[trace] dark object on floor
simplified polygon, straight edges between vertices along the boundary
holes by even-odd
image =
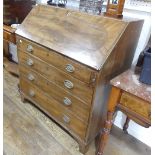
[[[136,66],[136,67],[141,68],[143,64],[144,58],[144,51],[142,51],[139,56],[138,59]]]
[[[142,67],[142,69],[139,80],[144,83],[147,84],[151,85],[151,47],[149,47],[149,48],[145,50],[143,56],[144,56],[143,60],[144,59]]]
[[[142,69],[144,61],[144,55],[145,57],[144,52],[150,49],[148,48],[151,48],[151,35],[149,39],[149,40],[146,46],[142,52],[140,54],[138,58],[137,63],[135,67],[135,73],[137,74],[141,74]]]

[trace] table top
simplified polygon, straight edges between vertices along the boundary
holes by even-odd
[[[151,86],[140,82],[139,79],[139,74],[136,74],[133,69],[130,69],[126,71],[116,77],[110,81],[111,85],[112,85],[119,88],[136,96],[151,103]]]

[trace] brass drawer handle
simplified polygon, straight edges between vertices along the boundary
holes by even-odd
[[[34,51],[33,50],[33,49],[32,45],[28,45],[27,47],[27,51],[30,52]]]
[[[32,66],[34,63],[32,59],[28,59],[27,61],[27,65]]]
[[[75,69],[73,65],[69,64],[67,64],[66,67],[66,71],[71,73],[74,72]]]
[[[63,117],[63,121],[68,124],[69,122],[70,124],[70,118],[68,116],[64,115]]]
[[[71,100],[68,98],[66,97],[65,96],[63,101],[66,106],[68,106],[72,104]]]
[[[72,89],[74,86],[72,82],[68,80],[65,80],[64,82],[64,86],[69,89]]]
[[[30,96],[33,97],[35,96],[35,92],[32,90],[30,90],[29,93]]]
[[[22,44],[22,40],[20,39],[18,40],[16,40],[17,45],[21,46],[19,45]]]
[[[28,74],[28,80],[33,81],[35,78],[32,74]]]

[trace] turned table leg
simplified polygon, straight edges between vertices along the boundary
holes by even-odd
[[[128,116],[127,117],[125,123],[123,127],[124,134],[125,132],[127,134],[128,133],[127,128],[128,130],[130,120]]]
[[[112,88],[109,99],[108,103],[108,107],[107,118],[103,127],[103,129],[100,136],[98,149],[96,153],[96,155],[103,155],[104,149],[106,145],[107,141],[108,140],[111,128],[112,127],[113,117],[116,107],[121,95],[120,89],[116,88],[117,87],[112,87]]]
[[[99,139],[100,142],[99,147],[97,153],[97,155],[102,155],[106,144],[108,140],[110,132],[112,126],[113,116],[113,112],[108,112],[107,115],[107,120],[106,121],[100,137],[100,141]]]

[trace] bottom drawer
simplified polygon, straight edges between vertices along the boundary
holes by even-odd
[[[123,105],[133,111],[148,119],[151,119],[151,107],[150,103],[139,98],[134,96],[127,93],[123,93],[121,97],[120,104]]]
[[[20,86],[21,92],[32,99],[32,101],[33,101],[39,105],[43,111],[47,112],[47,114],[48,114],[57,121],[60,122],[61,125],[68,130],[70,130],[77,135],[82,138],[86,137],[85,136],[86,131],[87,127],[87,124],[86,124],[75,117],[71,112],[66,109],[60,104],[55,100],[42,91],[37,87],[35,86],[31,83],[24,79],[23,78],[20,82]]]

